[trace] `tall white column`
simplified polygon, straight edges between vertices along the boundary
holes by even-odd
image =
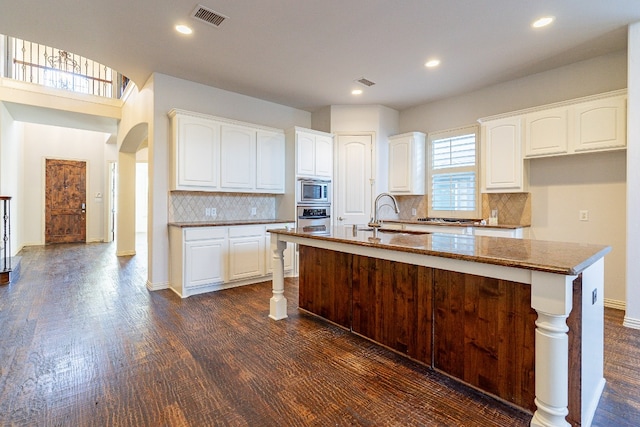
[[[274,320],[280,320],[288,317],[287,314],[287,301],[284,295],[284,251],[287,245],[286,241],[281,241],[278,234],[272,234],[271,239],[271,248],[273,255],[273,270],[272,283],[273,295],[270,301],[270,312],[269,317]]]
[[[116,256],[130,256],[136,254],[135,247],[135,179],[136,153],[118,152],[118,187],[117,194],[118,200],[117,219],[116,234],[117,232],[116,243],[117,249]]]
[[[640,329],[640,270],[640,265],[637,261],[640,257],[640,208],[640,153],[640,22],[629,25],[627,54],[628,58],[628,98],[627,121],[627,216],[626,287],[626,313],[623,325]]]

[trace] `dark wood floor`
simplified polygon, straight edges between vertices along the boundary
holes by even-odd
[[[297,284],[289,279],[286,285],[290,319],[277,322],[267,319],[270,282],[181,299],[170,291],[149,292],[146,288],[146,255],[141,251],[134,257],[116,258],[114,244],[66,245],[25,248],[22,252],[21,279],[0,289],[0,426],[10,426],[344,426],[527,426],[531,416],[459,385],[437,373],[297,310]],[[640,418],[640,331],[622,328],[622,312],[606,310],[605,375],[608,382],[595,419],[595,426],[639,426]]]

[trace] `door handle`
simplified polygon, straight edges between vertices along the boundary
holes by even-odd
[[[345,219],[341,216],[339,216],[338,219],[339,221],[343,221]]]

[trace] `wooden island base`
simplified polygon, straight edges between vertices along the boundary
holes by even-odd
[[[300,245],[299,307],[418,361],[531,412],[535,411],[535,322],[538,314],[531,307],[531,286],[526,284],[373,258]],[[573,309],[567,320],[570,329],[569,340],[569,414],[566,420],[573,426],[581,425],[581,392],[580,323],[581,275],[573,283]]]
[[[300,249],[299,305],[304,309],[443,372],[471,386],[532,412],[531,427],[590,426],[605,384],[603,373],[604,287],[604,256],[612,249],[607,246],[479,236],[404,233],[385,230],[358,230],[351,227],[334,227],[329,234],[317,235],[298,230],[271,230],[274,273],[269,318],[276,320],[286,319],[287,301],[284,297],[283,254],[288,243],[297,244]]]

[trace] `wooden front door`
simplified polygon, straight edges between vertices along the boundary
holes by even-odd
[[[45,213],[46,217],[45,228],[45,243],[63,243],[86,242],[86,162],[77,161],[46,159],[46,190]]]

